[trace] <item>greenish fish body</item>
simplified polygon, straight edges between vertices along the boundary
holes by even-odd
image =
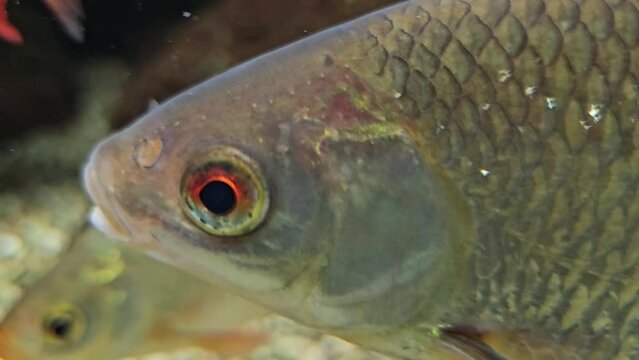
[[[126,241],[154,255],[290,317],[387,354],[409,359],[639,359],[639,146],[639,3],[634,0],[424,0],[404,2],[257,58],[189,90],[156,109],[97,147],[85,171],[85,182],[106,223]]]
[[[78,360],[97,359],[104,360],[143,355],[153,352],[173,350],[183,347],[196,346],[221,352],[247,353],[266,339],[266,334],[240,329],[245,322],[264,316],[267,312],[262,308],[220,291],[185,273],[111,242],[90,227],[77,238],[55,268],[34,288],[30,289],[0,325],[0,358],[10,360]]]

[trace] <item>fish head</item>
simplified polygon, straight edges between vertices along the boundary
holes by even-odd
[[[20,360],[27,359],[88,359],[100,354],[106,358],[116,354],[122,342],[135,341],[124,336],[138,325],[129,323],[134,321],[130,295],[116,284],[120,282],[119,275],[122,269],[119,259],[112,257],[110,253],[105,253],[99,258],[92,256],[79,257],[87,253],[76,248],[70,250],[69,256],[64,256],[59,264],[40,282],[26,291],[22,298],[10,311],[0,325],[0,358]]]
[[[29,301],[17,305],[17,309],[10,313],[8,317],[0,327],[0,355],[9,359],[52,359],[81,358],[73,356],[85,343],[89,328],[87,312],[92,309],[85,309],[72,302],[63,301],[52,303]]]
[[[467,286],[470,232],[464,208],[435,165],[423,156],[422,147],[399,122],[389,121],[396,114],[386,111],[380,98],[347,67],[338,65],[337,52],[323,43],[321,35],[303,46],[263,56],[189,90],[148,113],[132,125],[102,142],[94,151],[84,172],[86,188],[99,209],[96,223],[106,223],[114,235],[152,255],[290,317],[318,327],[336,329],[391,326],[408,321],[417,313],[428,313],[434,324]]]

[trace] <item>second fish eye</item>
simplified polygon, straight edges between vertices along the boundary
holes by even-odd
[[[78,308],[70,304],[65,303],[54,306],[44,317],[42,323],[42,330],[47,340],[56,345],[67,345],[76,342],[84,336],[86,328],[86,318],[83,312]]]

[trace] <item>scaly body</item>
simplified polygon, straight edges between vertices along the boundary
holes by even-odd
[[[97,148],[85,178],[91,195],[125,238],[170,262],[222,284],[280,312],[378,350],[406,358],[443,357],[457,353],[475,359],[546,357],[639,360],[639,195],[636,184],[639,176],[639,5],[638,1],[426,0],[403,3],[268,54],[180,95]],[[261,174],[246,179],[256,197],[252,208],[265,211],[264,220],[251,211],[245,227],[234,227],[242,209],[217,212],[194,186],[218,165],[225,170],[244,162],[236,171]],[[254,164],[220,145],[238,148],[259,165]]]
[[[636,186],[639,175],[639,99],[639,15],[636,2],[570,1],[514,1],[444,3],[437,6],[426,2],[389,13],[371,31],[372,48],[366,54],[379,75],[373,81],[389,95],[397,92],[401,106],[414,120],[409,126],[431,160],[438,164],[460,192],[471,211],[477,238],[473,264],[476,306],[488,318],[543,327],[565,339],[581,332],[583,353],[606,358],[634,358],[639,356],[639,299],[639,194]],[[407,17],[405,13],[422,14],[422,21]],[[363,68],[356,70],[370,77]]]

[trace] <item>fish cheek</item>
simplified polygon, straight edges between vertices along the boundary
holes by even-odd
[[[246,276],[250,281],[252,273],[267,276],[278,284],[286,284],[299,274],[318,253],[318,247],[325,246],[312,240],[314,235],[319,233],[326,222],[318,220],[322,213],[321,203],[322,197],[316,180],[307,170],[305,165],[284,156],[259,156],[260,151],[243,148],[244,152],[260,165],[260,173],[266,180],[266,185],[270,198],[270,205],[263,222],[253,230],[241,235],[225,236],[216,236],[205,231],[187,215],[183,205],[181,210],[180,202],[185,201],[184,194],[171,194],[161,195],[149,187],[129,186],[120,198],[120,202],[128,202],[127,207],[130,216],[136,219],[139,230],[146,226],[155,240],[153,246],[166,257],[175,258],[185,258],[184,254],[178,257],[176,249],[183,243],[190,246],[180,248],[191,253],[198,258],[185,266],[196,270],[217,268],[214,272],[219,271],[220,262],[238,271],[231,281],[242,287],[249,287],[241,277]],[[206,253],[198,252],[197,249],[205,249]],[[206,145],[201,145],[199,149],[207,149]]]
[[[451,254],[455,249],[450,245],[449,214],[439,184],[417,153],[409,139],[401,134],[376,138],[351,136],[340,136],[322,143],[325,181],[331,185],[330,201],[335,218],[333,245],[328,253],[321,283],[322,301],[326,306],[345,310],[353,324],[386,325],[403,322],[412,317],[419,307],[414,301],[421,297],[420,292],[441,290],[441,283],[455,283],[455,277],[447,273],[441,274],[441,279],[431,274],[438,273],[438,260]]]
[[[323,202],[323,191],[321,186],[305,168],[305,164],[300,164],[292,161],[273,162],[266,170],[270,184],[271,206],[264,222],[253,232],[241,237],[231,238],[217,245],[219,251],[225,252],[229,258],[239,266],[264,273],[270,273],[280,279],[282,283],[287,283],[300,274],[327,245],[321,241],[326,233],[325,229],[330,227],[332,220],[326,216],[329,212]]]

